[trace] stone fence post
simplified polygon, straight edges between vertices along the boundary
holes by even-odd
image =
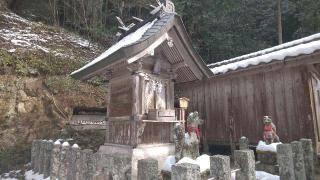
[[[45,161],[44,163],[45,158],[46,148],[46,144],[47,140],[41,140],[40,144],[40,148],[39,159],[40,159],[39,164],[39,174],[44,174],[44,169]]]
[[[141,159],[143,160],[138,160],[138,180],[155,180],[159,179],[158,176],[158,161],[154,159]]]
[[[301,142],[297,141],[293,141],[295,142],[291,142],[291,144],[293,155],[294,171],[295,175],[295,179],[298,180],[306,180],[305,167],[303,153],[302,145]]]
[[[58,179],[59,175],[60,163],[60,156],[61,148],[61,144],[59,140],[58,140],[54,143],[52,152],[51,157],[51,164],[50,179],[54,180]]]
[[[254,180],[256,179],[255,170],[255,161],[254,152],[251,150],[236,150],[234,153],[234,155],[235,167],[241,169],[236,172],[236,179],[239,180]]]
[[[44,172],[43,170],[44,178],[46,178],[50,176],[51,157],[53,146],[53,141],[51,140],[45,142],[45,148],[44,146],[45,151],[44,156],[44,162],[43,160],[44,166],[43,165]]]
[[[81,161],[80,159],[81,164],[80,177],[83,177],[80,179],[89,180],[93,179],[94,174],[93,169],[94,169],[93,164],[93,160],[94,156],[93,155],[93,151],[89,149],[86,149],[81,151]]]
[[[37,155],[36,152],[36,140],[34,140],[32,141],[31,152],[31,168],[33,171],[35,167],[35,163],[36,155]]]
[[[293,156],[292,149],[290,144],[281,144],[277,145],[277,159],[279,166],[279,175],[281,180],[295,180],[294,168],[293,161]]]
[[[74,144],[71,148],[70,154],[68,160],[69,161],[68,166],[69,164],[67,175],[67,179],[70,180],[76,180],[77,168],[77,155],[80,150],[79,146],[76,144]]]
[[[70,146],[68,142],[64,142],[62,145],[60,156],[60,161],[59,176],[59,180],[65,180],[67,179],[67,175],[68,169],[67,171],[68,163],[67,157],[70,152]]]
[[[187,163],[183,163],[181,164],[173,165],[172,168],[171,180],[201,180],[200,168],[199,165],[191,164]]]
[[[41,140],[36,140],[35,143],[35,150],[34,165],[34,172],[38,173],[40,169],[40,165],[39,167],[40,161],[40,156],[39,158],[40,152]]]
[[[302,145],[304,160],[305,164],[306,178],[308,180],[315,180],[314,160],[314,153],[313,149],[312,140],[310,139],[301,139],[300,141]]]
[[[249,149],[249,142],[248,138],[247,138],[243,136],[242,136],[239,141],[239,149],[241,150],[245,150]]]
[[[211,157],[210,158],[210,176],[216,179],[217,180],[230,180],[231,178],[230,158],[229,156],[216,155]]]

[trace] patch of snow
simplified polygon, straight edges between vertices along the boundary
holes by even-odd
[[[178,161],[176,164],[188,163],[193,164],[199,165],[201,173],[207,171],[205,170],[210,170],[210,156],[209,156],[205,154],[200,156],[195,160],[194,160],[188,157],[185,157]],[[171,166],[175,164],[175,159],[173,155],[173,157],[169,156],[167,159],[163,169],[166,168],[167,171],[171,171]],[[170,159],[171,158],[173,159]]]
[[[78,144],[73,144],[72,148],[79,148]]]
[[[61,144],[60,140],[57,140],[53,143],[56,145],[61,145]]]
[[[63,144],[61,145],[65,147],[70,146],[68,142],[67,141],[63,143]]]
[[[280,180],[280,177],[276,175],[270,174],[266,172],[262,171],[256,171],[256,179],[259,180]]]
[[[204,154],[196,158],[196,161],[197,163],[200,167],[200,172],[203,172],[207,170],[210,170],[210,156],[206,154]]]
[[[183,157],[183,158],[176,163],[176,164],[180,164],[185,163],[194,164],[198,165],[198,163],[194,160],[188,157]]]
[[[23,40],[12,39],[11,41],[14,45],[24,47],[29,47],[32,45],[28,42]]]
[[[51,51],[49,49],[38,45],[36,45],[37,48],[42,51],[46,53],[49,53]]]
[[[18,14],[12,13],[8,12],[10,13],[3,13],[2,15],[8,19],[22,22],[26,24],[30,23],[30,21],[24,18],[21,18],[23,17],[16,15]]]
[[[277,152],[277,145],[281,144],[283,143],[273,143],[268,145],[263,141],[259,141],[258,145],[256,149],[256,150],[261,151],[276,152]]]
[[[320,33],[305,38],[288,43],[268,49],[247,55],[232,59],[213,64],[207,66],[217,66],[210,69],[215,74],[223,74],[229,71],[236,70],[241,68],[245,68],[263,63],[269,63],[272,61],[283,61],[287,57],[295,57],[299,55],[307,55],[312,53],[316,51],[316,50],[320,50],[320,40],[311,41],[314,39],[320,39]]]
[[[157,20],[158,19],[153,20],[153,21],[146,24],[130,34],[126,36],[114,45],[112,46],[106,51],[92,61],[81,68],[71,73],[71,75],[79,72],[89,67],[106,58],[115,52],[124,47],[126,47],[138,41],[148,29],[150,29]]]
[[[171,168],[173,164],[174,165],[176,163],[175,156],[171,155],[173,156],[168,156],[165,161],[163,165],[162,170],[166,171],[171,172]]]
[[[8,52],[12,53],[16,51],[16,49],[12,49],[8,50]]]

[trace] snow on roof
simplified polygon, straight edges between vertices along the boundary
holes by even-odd
[[[155,19],[151,22],[149,22],[144,25],[135,31],[130,34],[126,36],[118,42],[112,46],[106,51],[92,61],[81,68],[71,73],[71,75],[72,75],[81,71],[89,67],[106,58],[115,52],[124,47],[130,46],[132,44],[138,41],[145,33],[148,29],[150,29],[157,20],[158,19]]]
[[[236,70],[242,68],[246,68],[253,65],[258,65],[262,63],[268,63],[272,61],[281,61],[288,57],[294,57],[300,55],[305,55],[310,54],[316,51],[316,50],[320,50],[320,33],[311,36],[290,42],[277,46],[260,51],[242,56],[231,59],[216,63],[210,64],[208,66],[213,73],[214,74],[223,74],[230,71]]]

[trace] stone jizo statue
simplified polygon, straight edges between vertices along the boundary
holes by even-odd
[[[265,144],[270,144],[275,142],[279,142],[279,138],[277,134],[276,133],[276,127],[272,121],[271,117],[267,116],[264,116],[264,120],[263,118],[264,124],[264,131],[263,135],[264,141],[267,143]]]

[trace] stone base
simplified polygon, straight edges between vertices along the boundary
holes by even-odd
[[[275,175],[279,175],[279,166],[275,165],[272,165],[260,163],[258,164],[256,164],[256,170],[259,171],[264,171],[271,174]]]
[[[277,164],[277,154],[275,152],[271,152],[257,151],[257,160],[261,162],[262,164],[275,165]]]
[[[103,154],[110,154],[119,155],[121,154],[128,155],[133,158],[132,159],[132,180],[136,180],[137,178],[137,168],[138,160],[148,158],[152,158],[157,160],[158,162],[159,170],[161,170],[165,160],[167,156],[174,155],[175,151],[175,147],[174,144],[169,143],[171,144],[160,144],[144,145],[140,145],[136,148],[132,148],[131,146],[112,144],[106,144],[102,146],[100,146],[99,152]]]

